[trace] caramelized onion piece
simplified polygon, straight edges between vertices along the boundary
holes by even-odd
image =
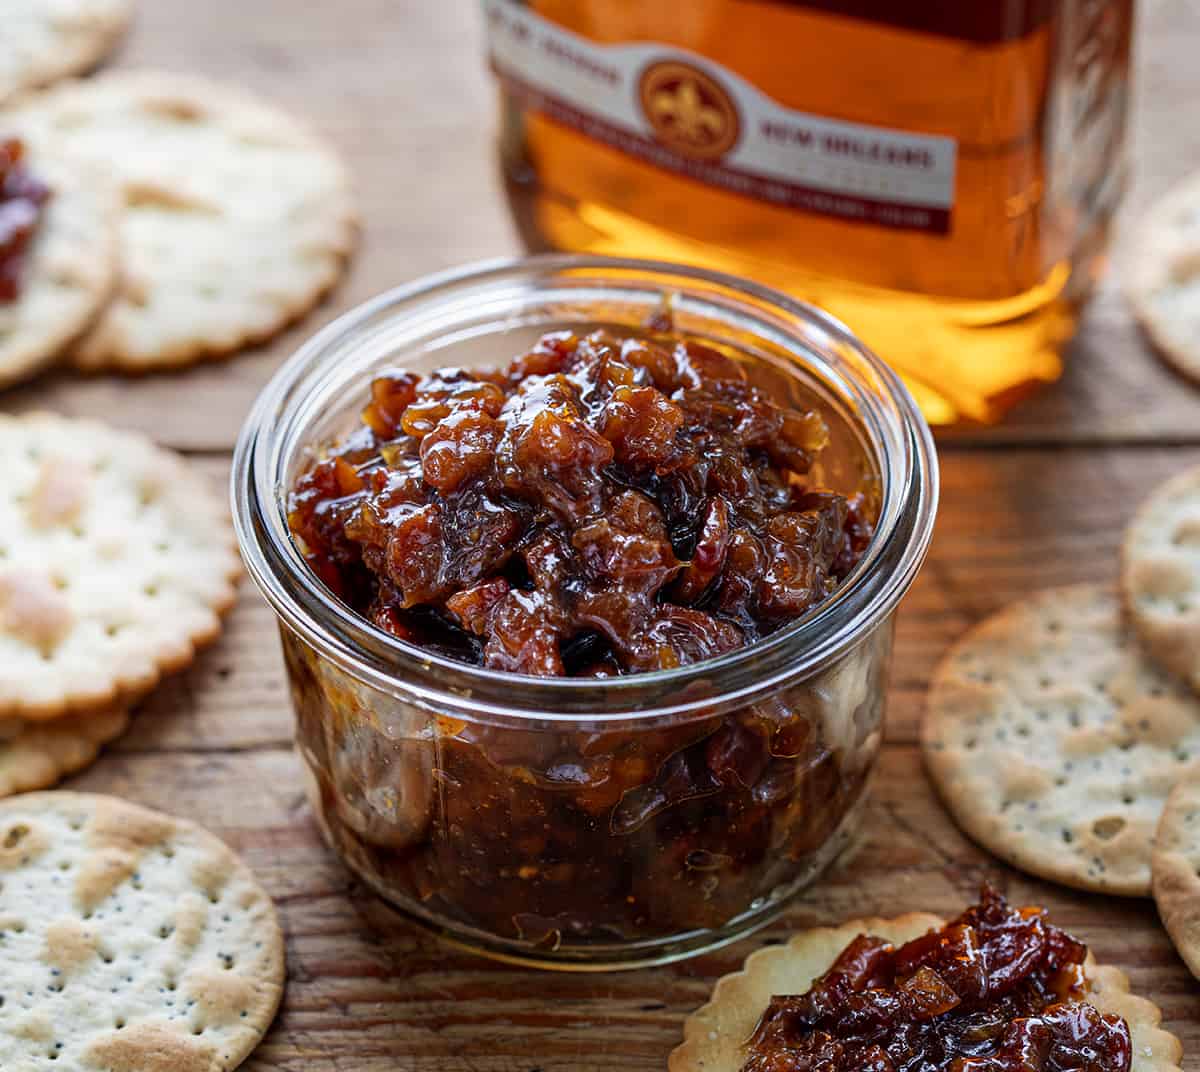
[[[995,889],[985,885],[979,902],[950,924],[896,948],[870,935],[857,937],[804,995],[773,997],[749,1042],[743,1072],[860,1072],[864,1069],[899,1069],[916,1072],[1129,1072],[1132,1051],[1128,1024],[1119,1017],[1104,1015],[1088,1003],[1081,970],[1086,947],[1047,922],[1041,909],[1014,910]]]

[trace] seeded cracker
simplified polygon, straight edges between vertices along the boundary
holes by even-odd
[[[711,1001],[689,1017],[684,1026],[684,1041],[670,1054],[668,1072],[739,1072],[747,1058],[743,1047],[773,995],[804,993],[858,934],[875,935],[898,945],[944,924],[938,917],[916,913],[888,920],[880,919],[852,920],[837,928],[816,928],[797,933],[786,945],[766,948],[751,954],[741,971],[724,976],[717,982]],[[1093,989],[1088,1001],[1101,1011],[1123,1016],[1129,1024],[1133,1046],[1132,1072],[1178,1072],[1181,1049],[1178,1039],[1158,1027],[1162,1014],[1151,1002],[1130,994],[1126,977],[1117,968],[1098,966],[1090,953],[1085,968]]]
[[[1176,786],[1169,798],[1158,827],[1153,863],[1153,891],[1161,919],[1177,950],[1194,975],[1200,979],[1200,780],[1193,778]]]
[[[221,613],[232,606],[240,567],[225,504],[181,458],[141,438],[94,422],[41,413],[18,417],[0,415],[0,466],[6,477],[0,492],[0,715],[39,719],[129,700],[152,688],[163,672],[190,664],[198,646],[218,636]]]
[[[1183,181],[1157,203],[1141,222],[1138,242],[1128,266],[1130,300],[1142,325],[1165,360],[1184,376],[1200,383],[1200,177],[1199,173]]]
[[[1155,490],[1140,508],[1126,531],[1122,554],[1122,588],[1129,613],[1145,649],[1161,665],[1184,678],[1200,694],[1200,467],[1176,476]]]
[[[20,91],[48,84],[71,75],[83,73],[98,64],[115,46],[125,31],[133,13],[133,0],[3,0],[3,31],[0,35],[0,102]]]
[[[222,842],[198,826],[110,797],[51,791],[18,797],[0,804],[0,1067],[7,1072],[226,1072],[237,1067],[257,1045],[278,1009],[284,981],[283,943],[274,907],[249,870]]]
[[[1011,606],[971,630],[946,656],[933,678],[922,736],[927,769],[948,808],[968,835],[1018,869],[1081,889],[1130,896],[1150,895],[1150,862],[1155,826],[1173,784],[1200,769],[1200,698],[1149,662],[1123,621],[1118,596],[1104,586],[1081,585],[1048,590]]]
[[[17,301],[0,303],[0,388],[22,380],[54,361],[95,322],[115,289],[118,268],[117,233],[121,210],[116,191],[103,174],[91,172],[57,153],[30,146],[28,158],[31,172],[53,190],[36,232]],[[4,122],[0,118],[0,136],[4,135]]]
[[[119,736],[128,727],[129,715],[125,708],[119,706],[108,710],[84,715],[71,715],[49,721],[27,722],[18,718],[0,718],[0,797],[54,786],[62,777],[80,770],[93,762],[102,746]]]
[[[73,355],[79,368],[147,371],[186,364],[266,340],[314,306],[340,276],[355,239],[356,224],[346,171],[336,154],[289,115],[252,97],[198,78],[121,70],[24,98],[8,117],[15,130],[58,140],[69,152],[107,168],[123,191],[124,213],[121,227],[122,283],[116,300]]]

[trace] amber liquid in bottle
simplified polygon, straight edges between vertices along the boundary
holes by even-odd
[[[540,107],[498,67],[503,104],[501,148],[513,210],[531,246],[676,260],[736,273],[770,285],[833,312],[903,374],[931,421],[992,420],[1037,384],[1059,377],[1063,350],[1102,264],[1111,217],[1121,192],[1133,0],[692,0],[529,0],[522,8],[595,46],[649,44],[703,58],[706,70],[729,72],[780,106],[818,117],[952,139],[956,151],[949,225],[941,231],[888,226],[777,203],[673,171]]]

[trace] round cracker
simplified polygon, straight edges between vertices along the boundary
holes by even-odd
[[[133,14],[133,0],[5,0],[3,14],[3,32],[0,36],[0,102],[24,90],[40,87],[73,75],[84,73],[98,64],[116,45],[126,30]]]
[[[921,736],[927,768],[945,804],[968,835],[1016,868],[1081,889],[1130,896],[1150,895],[1150,859],[1155,827],[1167,796],[1176,781],[1200,769],[1200,698],[1147,660],[1123,619],[1118,596],[1106,586],[1079,585],[1048,590],[1012,605],[972,629],[947,654],[933,677]]]
[[[1200,694],[1200,466],[1176,476],[1156,489],[1140,507],[1126,530],[1122,551],[1122,589],[1128,611],[1146,651],[1165,668],[1185,679]]]
[[[130,720],[127,707],[118,706],[103,711],[81,715],[71,715],[49,721],[30,722],[17,718],[0,718],[0,798],[53,786],[62,778],[89,766],[96,758],[101,748],[125,731]]]
[[[25,379],[57,358],[94,323],[114,291],[118,266],[117,231],[121,212],[115,188],[104,175],[81,166],[54,152],[32,147],[29,153],[29,169],[53,191],[35,233],[17,301],[0,304],[0,388]]]
[[[74,154],[108,168],[124,193],[121,231],[122,281],[115,301],[73,354],[82,369],[139,372],[184,365],[265,341],[313,307],[339,278],[355,242],[356,222],[346,170],[335,152],[289,115],[253,97],[198,78],[122,70],[26,98],[8,118],[17,130],[57,139]]]
[[[162,673],[189,665],[199,646],[217,638],[221,613],[233,606],[240,563],[225,502],[179,456],[140,437],[90,421],[37,413],[17,417],[0,414],[0,465],[6,476],[0,491],[0,714],[43,720],[70,710],[94,709],[138,697],[156,684]]]
[[[684,1024],[684,1041],[669,1055],[668,1072],[740,1072],[747,1057],[744,1047],[773,996],[805,993],[819,976],[828,970],[838,955],[860,934],[874,935],[898,946],[944,924],[943,920],[927,914],[913,913],[891,919],[858,919],[836,928],[816,928],[796,933],[786,945],[761,949],[748,957],[742,970],[718,979],[711,1001],[690,1016]],[[1084,966],[1090,985],[1089,1002],[1103,1012],[1122,1016],[1129,1025],[1134,1054],[1131,1072],[1177,1072],[1182,1051],[1178,1038],[1159,1028],[1161,1011],[1147,1000],[1130,994],[1127,977],[1115,968],[1098,966],[1090,953]]]
[[[0,803],[0,996],[0,1067],[17,1070],[50,1067],[78,1070],[187,1070],[191,1072],[229,1072],[253,1051],[277,1012],[284,984],[283,941],[273,904],[249,870],[225,844],[199,826],[110,797],[63,792],[28,794]]]
[[[1154,205],[1140,223],[1139,234],[1128,264],[1128,294],[1138,320],[1163,358],[1181,374],[1200,384],[1200,174],[1194,174],[1180,183]]]
[[[1158,827],[1153,860],[1153,892],[1161,919],[1176,949],[1193,974],[1200,979],[1200,779],[1192,778],[1177,785],[1169,797]]]

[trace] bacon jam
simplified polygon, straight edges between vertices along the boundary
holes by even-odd
[[[12,303],[19,297],[29,249],[50,194],[49,189],[29,172],[24,162],[24,148],[21,140],[0,138],[0,303]]]
[[[985,885],[979,902],[945,927],[897,947],[877,938],[859,935],[804,995],[773,997],[748,1044],[750,1054],[741,1072],[1129,1072],[1133,1050],[1128,1025],[1121,1017],[1103,1014],[1086,1002],[1085,946],[1047,921],[1044,909],[1011,907],[995,889]]]
[[[792,371],[680,337],[659,323],[638,334],[556,331],[501,369],[386,373],[375,379],[357,431],[320,453],[292,486],[291,532],[314,570],[345,604],[393,636],[474,667],[543,677],[604,678],[679,667],[752,644],[823,602],[852,570],[871,537],[877,507],[870,466],[846,425],[829,429]],[[891,628],[875,629],[837,662],[740,705],[722,704],[716,678],[691,682],[694,696],[714,695],[713,708],[679,720],[648,717],[610,729],[595,723],[470,720],[407,703],[404,691],[366,690],[298,636],[283,632],[301,753],[313,776],[313,803],[328,837],[343,858],[381,893],[425,920],[541,951],[611,949],[624,942],[667,942],[764,911],[809,879],[841,849],[879,746]]]
[[[801,616],[828,597],[859,559],[873,532],[864,497],[825,489],[808,476],[830,438],[818,412],[778,401],[749,381],[745,362],[689,339],[561,332],[546,335],[529,351],[498,371],[443,368],[425,375],[396,370],[375,378],[360,428],[302,475],[290,498],[290,525],[316,573],[348,604],[391,635],[489,669],[539,676],[602,676],[667,669],[714,657],[751,643]]]

